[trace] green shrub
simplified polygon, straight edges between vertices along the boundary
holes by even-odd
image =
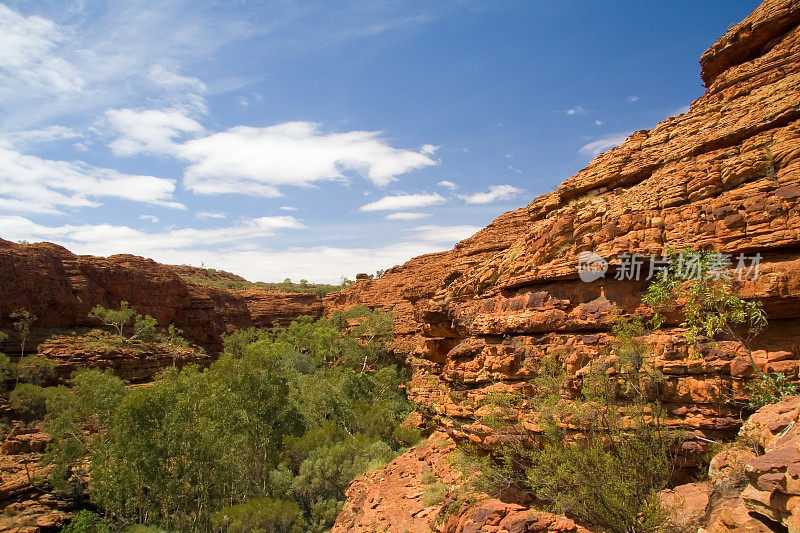
[[[486,407],[493,407],[480,421],[491,428],[502,444],[492,456],[465,448],[455,462],[472,480],[475,489],[497,496],[509,488],[526,491],[543,507],[555,513],[567,514],[612,533],[656,532],[667,517],[658,500],[658,492],[666,487],[675,459],[670,452],[681,436],[662,428],[663,411],[657,400],[662,377],[655,367],[649,347],[638,338],[644,333],[641,320],[619,320],[614,329],[616,339],[612,346],[614,357],[594,361],[580,380],[573,380],[564,370],[563,353],[541,360],[531,383],[532,397],[514,393],[488,395]],[[521,408],[523,400],[536,406],[538,431],[535,442],[517,419],[522,413],[509,417],[508,413]]]
[[[412,447],[419,443],[423,437],[421,431],[417,428],[404,425],[398,425],[395,429],[393,433],[394,438],[403,446]]]
[[[28,422],[42,419],[46,412],[46,391],[40,386],[28,383],[21,383],[10,393],[9,402],[17,417],[22,420]]]
[[[93,512],[86,510],[80,510],[72,519],[68,524],[61,529],[61,533],[112,533],[108,521]]]
[[[798,384],[791,381],[785,374],[771,372],[758,377],[752,383],[748,384],[747,391],[750,398],[750,405],[752,409],[756,410],[763,406],[778,402],[782,397],[796,395],[798,392]]]
[[[275,533],[302,533],[306,531],[303,517],[299,507],[295,502],[276,500],[269,498],[257,498],[244,503],[225,507],[213,515],[211,521],[215,531],[230,533],[268,532]]]
[[[45,385],[53,381],[56,375],[56,366],[55,362],[43,355],[35,354],[21,357],[15,366],[15,371],[16,377],[19,382],[30,383],[41,386]]]
[[[4,394],[7,392],[9,383],[12,379],[15,373],[15,366],[7,355],[0,353],[0,394]]]

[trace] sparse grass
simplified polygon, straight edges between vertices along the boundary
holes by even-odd
[[[421,499],[421,504],[425,507],[430,507],[439,505],[444,502],[448,489],[448,485],[441,483],[434,483],[426,487]]]
[[[322,297],[327,294],[340,291],[348,285],[341,284],[337,285],[329,284],[301,283],[287,282],[251,282],[246,280],[226,279],[212,279],[204,277],[190,276],[181,276],[187,281],[192,283],[226,289],[260,289],[268,291],[278,291],[296,293],[307,293],[316,295]]]

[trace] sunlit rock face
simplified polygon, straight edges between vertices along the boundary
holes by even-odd
[[[648,283],[645,279],[616,279],[624,254],[660,255],[665,248],[709,248],[732,256],[760,254],[759,277],[734,283],[739,296],[762,300],[770,325],[755,342],[757,364],[763,369],[785,372],[796,378],[800,353],[800,26],[800,4],[786,0],[768,0],[719,39],[701,58],[705,94],[690,104],[688,112],[665,120],[653,129],[635,132],[621,145],[595,158],[588,166],[524,208],[505,213],[486,228],[447,252],[418,257],[374,280],[361,280],[345,291],[326,297],[326,313],[358,303],[394,310],[397,323],[396,351],[404,354],[414,376],[408,393],[436,423],[454,435],[491,445],[492,435],[474,421],[473,405],[491,390],[524,388],[538,359],[556,353],[564,354],[566,370],[577,374],[592,360],[607,354],[611,340],[610,323],[614,316],[636,312]],[[741,352],[724,343],[699,347],[701,357],[693,357],[674,320],[647,338],[667,379],[663,392],[670,424],[695,431],[698,436],[711,439],[734,436],[742,423],[742,404],[746,399],[746,384],[754,373]],[[580,280],[577,268],[580,254],[591,251],[610,261],[605,277],[589,283]],[[535,405],[518,412],[523,420],[535,411]]]

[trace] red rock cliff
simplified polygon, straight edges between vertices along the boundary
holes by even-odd
[[[86,316],[97,303],[106,307],[118,306],[120,301],[127,301],[140,313],[153,315],[162,326],[172,323],[184,331],[186,337],[214,353],[221,349],[223,333],[234,327],[271,326],[273,322],[286,323],[301,315],[321,316],[323,302],[314,295],[250,289],[229,290],[188,282],[180,275],[181,269],[133,255],[115,255],[107,258],[75,255],[64,248],[50,243],[17,244],[0,240],[0,330],[12,331],[10,313],[18,309],[27,309],[39,318],[33,325],[31,348],[51,334],[62,331],[99,325]],[[19,352],[19,346],[13,337],[1,348],[9,353]]]
[[[567,353],[566,368],[575,373],[606,349],[611,339],[609,321],[615,313],[631,313],[638,307],[646,282],[613,280],[620,253],[660,254],[665,247],[707,247],[725,253],[762,254],[760,278],[736,286],[741,295],[763,301],[771,326],[760,336],[758,358],[762,368],[787,372],[796,378],[800,348],[800,30],[800,1],[767,0],[741,23],[733,27],[701,57],[702,77],[708,89],[684,114],[664,121],[651,130],[636,131],[621,145],[601,155],[550,193],[537,197],[527,207],[504,214],[485,229],[446,252],[416,258],[374,280],[360,281],[346,291],[326,297],[326,311],[360,303],[394,310],[398,321],[396,349],[408,354],[407,363],[414,371],[410,395],[454,435],[485,439],[480,426],[472,423],[471,404],[491,387],[520,388],[527,377],[526,362],[556,351]],[[744,400],[744,384],[751,372],[744,361],[725,350],[706,346],[700,359],[689,359],[686,344],[674,327],[669,325],[649,338],[667,379],[666,394],[673,425],[689,427],[712,438],[733,436],[742,422],[735,400]],[[607,279],[585,284],[577,277],[578,254],[592,250],[612,261]],[[455,389],[465,401],[455,402],[448,393]]]

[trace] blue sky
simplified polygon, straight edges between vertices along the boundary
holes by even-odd
[[[754,1],[449,1],[369,2],[221,1],[48,1],[0,3],[0,238],[57,242],[80,254],[135,253],[169,263],[202,265],[234,271],[252,280],[305,279],[330,282],[401,263],[415,255],[448,248],[508,210],[523,206],[587,165],[594,155],[622,141],[631,131],[650,128],[702,94],[697,58],[733,23],[740,21],[759,3]]]

